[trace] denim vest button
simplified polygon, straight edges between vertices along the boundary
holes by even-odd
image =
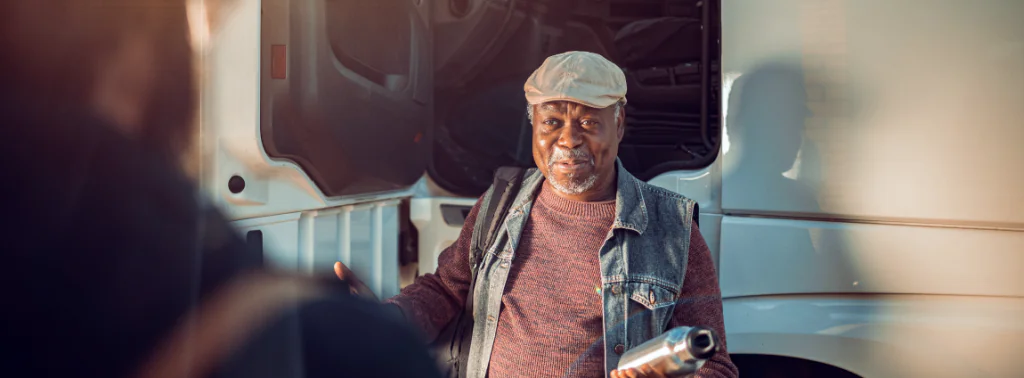
[[[487,321],[492,323],[495,322],[496,319],[493,316],[489,315],[487,317]]]
[[[619,295],[621,291],[620,286],[618,285],[613,285],[611,289],[613,295]]]
[[[650,290],[649,293],[649,300],[652,305],[656,303],[656,298],[655,294],[653,290]]]
[[[623,354],[625,349],[624,345],[622,344],[617,344],[614,348],[614,352],[619,355]]]

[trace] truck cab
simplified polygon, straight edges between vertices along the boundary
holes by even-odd
[[[389,298],[420,275],[434,272],[438,253],[454,241],[470,208],[486,189],[497,166],[533,166],[523,81],[548,56],[573,49],[600,53],[623,67],[628,81],[627,127],[619,156],[627,170],[642,179],[697,201],[700,229],[716,261],[723,297],[729,351],[744,375],[824,376],[1009,376],[1024,372],[1017,354],[1024,343],[1024,168],[1024,26],[1020,1],[942,2],[927,0],[610,0],[588,1],[510,0],[239,0],[209,16],[219,27],[197,35],[203,44],[199,148],[202,186],[271,267],[308,274],[329,274],[336,260],[350,266],[380,298]]]

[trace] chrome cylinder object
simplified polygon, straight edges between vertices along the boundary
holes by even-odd
[[[627,351],[622,356],[618,365],[618,369],[636,368],[648,363],[653,369],[670,377],[685,377],[693,374],[702,366],[705,361],[713,356],[718,350],[717,338],[713,330],[703,327],[687,327],[683,326],[674,328],[657,337]]]

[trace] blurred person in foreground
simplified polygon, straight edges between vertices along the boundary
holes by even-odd
[[[149,377],[218,377],[437,376],[433,364],[412,331],[382,314],[379,305],[355,299],[336,284],[276,274],[263,268],[259,255],[250,252],[220,214],[204,203],[194,185],[179,168],[192,136],[197,96],[185,0],[21,0],[0,2],[0,67],[6,78],[0,89],[5,124],[0,129],[0,158],[7,222],[2,229],[4,243],[2,272],[4,376]]]
[[[693,218],[694,202],[676,193],[647,184],[626,171],[616,156],[625,126],[626,81],[622,69],[598,54],[573,51],[551,56],[527,79],[524,89],[533,130],[533,157],[538,168],[527,171],[506,219],[492,223],[500,225],[491,245],[477,248],[474,235],[477,219],[496,190],[494,184],[471,209],[458,239],[439,256],[437,272],[421,277],[388,302],[432,339],[436,339],[469,299],[473,299],[473,328],[465,370],[469,377],[658,377],[662,375],[645,364],[638,369],[616,370],[621,354],[677,326],[708,326],[718,334],[721,350],[695,373],[699,377],[736,377],[738,373],[727,352],[720,290],[710,252]],[[358,281],[342,264],[335,264],[339,279]]]

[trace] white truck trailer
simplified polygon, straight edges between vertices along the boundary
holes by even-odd
[[[723,296],[729,349],[744,376],[943,376],[1008,377],[1024,373],[1024,151],[1024,0],[578,0],[238,0],[210,15],[215,27],[194,30],[204,46],[200,144],[203,188],[225,210],[269,265],[310,274],[330,274],[333,261],[345,261],[381,298],[393,295],[417,275],[435,271],[437,255],[456,238],[465,216],[498,165],[532,165],[521,82],[545,57],[568,49],[604,53],[623,67],[629,79],[627,134],[619,157],[636,176],[699,202],[699,225],[716,260]]]

